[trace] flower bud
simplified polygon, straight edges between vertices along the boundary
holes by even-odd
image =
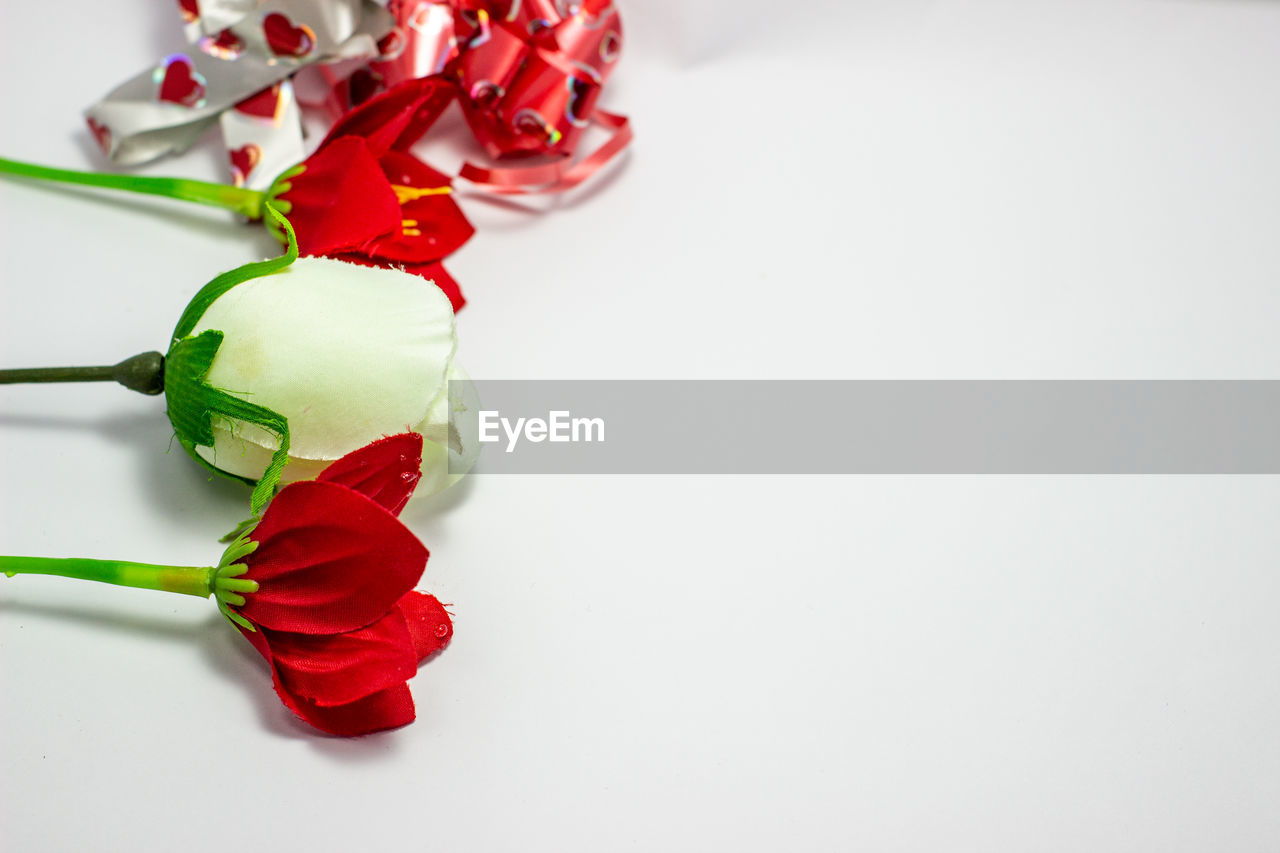
[[[453,309],[447,296],[431,283],[396,270],[360,266],[331,259],[307,257],[288,264],[273,262],[250,266],[231,284],[212,283],[198,294],[179,325],[167,364],[165,390],[175,431],[186,449],[216,471],[248,481],[274,481],[276,461],[283,465],[282,480],[312,479],[334,460],[385,435],[414,431],[426,438],[420,493],[438,492],[462,476],[448,471],[467,471],[479,447],[461,446],[449,419],[457,404],[450,401],[449,380],[467,379],[454,360],[456,337]]]

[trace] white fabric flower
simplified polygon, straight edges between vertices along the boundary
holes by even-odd
[[[462,475],[448,473],[452,456],[454,471],[466,472],[474,462],[479,446],[463,447],[450,422],[449,380],[468,380],[455,362],[456,336],[453,309],[443,291],[420,278],[395,270],[360,266],[330,259],[309,257],[298,260],[280,271],[237,284],[209,305],[190,334],[194,337],[210,329],[224,334],[205,379],[206,384],[247,402],[273,410],[288,419],[290,443],[283,481],[314,478],[328,463],[383,436],[411,430],[424,435],[423,474],[417,493],[428,494],[444,489]],[[213,416],[213,446],[196,446],[194,450],[217,470],[252,480],[260,479],[279,443],[277,436],[259,426],[221,415]]]

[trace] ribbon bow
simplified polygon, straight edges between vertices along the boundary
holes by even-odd
[[[620,152],[632,139],[628,119],[595,108],[602,88],[621,52],[622,32],[619,14],[610,0],[389,0],[388,9],[396,20],[393,30],[378,44],[383,56],[334,85],[330,106],[339,114],[385,91],[395,103],[404,103],[395,92],[427,77],[445,81],[453,90],[452,99],[434,91],[415,122],[418,133],[425,132],[455,97],[460,103],[471,131],[491,156],[499,160],[538,154],[556,159],[549,164],[527,167],[485,168],[465,163],[459,175],[487,191],[504,194],[561,191],[580,183]],[[610,131],[608,141],[576,163],[572,158],[585,129],[594,123]]]
[[[115,164],[134,165],[184,151],[216,121],[220,121],[236,184],[264,190],[280,172],[304,159],[299,107],[289,77],[308,65],[378,55],[377,42],[393,29],[394,20],[385,8],[387,0],[178,0],[187,39],[193,50],[168,56],[117,87],[86,111],[87,122],[100,147]]]
[[[491,168],[465,163],[459,175],[485,191],[501,194],[563,191],[583,181],[623,150],[632,138],[628,119],[596,108],[600,92],[621,53],[621,20],[611,0],[178,0],[193,51],[170,56],[121,85],[87,111],[87,122],[101,147],[115,164],[133,165],[185,150],[216,120],[220,122],[236,185],[260,190],[304,157],[299,104],[289,77],[313,65],[329,83],[328,105],[337,117],[383,94],[396,111],[417,97],[419,111],[397,148],[408,148],[456,98],[474,135],[495,160],[540,154],[551,161],[532,166]],[[593,123],[609,131],[609,138],[587,157],[573,158],[582,135]],[[341,79],[330,64],[349,59],[371,60]]]

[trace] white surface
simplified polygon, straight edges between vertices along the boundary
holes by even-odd
[[[1275,478],[538,478],[478,479],[411,509],[408,521],[434,552],[423,585],[455,605],[457,641],[412,681],[420,719],[402,732],[354,741],[320,738],[292,720],[272,694],[263,666],[205,602],[43,578],[0,579],[0,828],[6,850],[535,850],[1272,851],[1280,845],[1278,482]],[[652,0],[622,6],[629,42],[605,101],[634,118],[638,139],[623,169],[541,216],[472,199],[466,206],[480,233],[450,264],[472,302],[460,317],[460,357],[477,378],[681,377],[1278,378],[1280,295],[1280,5],[1240,0],[1007,0],[777,3]],[[0,183],[0,362],[11,365],[99,362],[162,346],[185,301],[209,276],[270,250],[269,240],[213,212],[147,199],[113,199]],[[247,490],[206,476],[175,448],[159,401],[105,387],[0,389],[0,535],[5,553],[203,563],[220,551],[213,539],[243,516]],[[77,110],[180,39],[168,4],[6,4],[0,58],[0,153],[72,167],[96,162]],[[221,164],[212,143],[147,171],[218,178]]]

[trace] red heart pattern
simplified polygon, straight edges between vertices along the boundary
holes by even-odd
[[[596,83],[573,76],[568,78],[567,82],[568,90],[568,98],[565,109],[565,118],[575,127],[585,127],[589,125],[590,106],[594,104],[594,96],[598,91],[599,87]]]
[[[407,41],[404,31],[396,26],[377,42],[377,48],[379,53],[378,61],[387,61],[392,60],[400,56],[406,47]]]
[[[277,83],[260,91],[235,105],[234,109],[238,112],[248,115],[273,121],[277,118],[281,105],[281,85]]]
[[[205,79],[195,69],[190,59],[183,55],[176,55],[166,58],[161,68],[155,74],[160,79],[156,99],[190,108],[202,106],[206,95]]]
[[[243,186],[254,169],[262,159],[262,149],[254,143],[249,143],[239,148],[228,152],[234,181],[236,186]]]
[[[92,117],[87,117],[86,122],[98,145],[103,152],[109,155],[111,151],[111,145],[112,139],[110,129]]]
[[[269,48],[275,55],[297,58],[305,57],[315,49],[316,44],[314,32],[304,24],[296,26],[287,15],[274,11],[263,18],[263,33]]]
[[[213,36],[207,36],[200,41],[200,47],[204,52],[225,60],[233,60],[243,53],[245,46],[243,40],[230,29],[225,29]]]

